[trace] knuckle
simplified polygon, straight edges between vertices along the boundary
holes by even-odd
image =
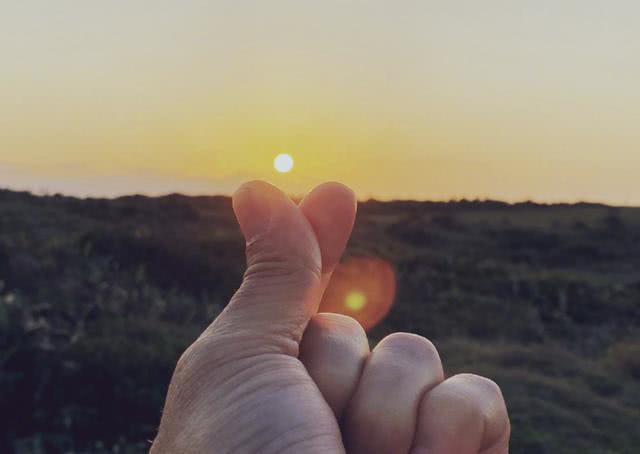
[[[367,336],[363,328],[358,321],[351,317],[345,315],[333,313],[319,313],[312,318],[309,325],[310,328],[325,331],[333,331],[341,335],[352,337],[359,336]]]
[[[310,321],[304,333],[300,347],[300,351],[307,359],[314,355],[324,355],[328,358],[349,358],[349,362],[357,358],[363,360],[369,352],[369,341],[363,328],[357,321],[350,317],[338,314],[323,313],[315,315]]]
[[[180,374],[184,376],[189,376],[198,370],[211,370],[223,365],[229,360],[233,359],[232,350],[230,345],[233,339],[226,340],[225,338],[217,336],[202,336],[187,348],[182,354],[178,360],[176,368],[176,374]]]
[[[319,269],[315,269],[306,263],[304,260],[291,257],[274,257],[262,258],[249,264],[245,272],[244,281],[261,280],[282,280],[287,282],[294,280],[304,283],[309,283],[320,280],[320,273]]]
[[[442,411],[446,409],[453,416],[452,420],[456,422],[456,425],[468,426],[472,426],[478,421],[484,420],[483,407],[483,400],[478,400],[476,391],[469,386],[469,382],[461,375],[456,375],[446,380],[426,395],[425,398],[429,412]]]
[[[452,377],[452,380],[460,381],[465,385],[476,389],[484,395],[489,397],[493,400],[503,400],[502,392],[498,384],[492,380],[488,378],[474,374],[468,373],[463,373]]]
[[[449,392],[445,393],[449,399],[444,404],[458,406],[459,412],[467,416],[467,420],[482,421],[483,441],[483,447],[495,446],[502,440],[508,441],[511,431],[511,425],[506,405],[500,388],[492,379],[473,374],[460,374],[451,378]]]
[[[246,252],[249,262],[245,274],[245,278],[250,278],[257,275],[259,276],[278,277],[295,275],[299,277],[305,277],[319,280],[321,276],[321,265],[319,255],[315,254],[310,251],[299,251],[284,244],[276,244],[271,240],[260,236],[246,244]]]
[[[177,363],[176,372],[189,370],[204,360],[210,348],[201,338],[188,347],[180,356]]]
[[[384,338],[379,344],[379,348],[392,350],[395,353],[410,357],[412,360],[431,363],[434,362],[440,363],[440,359],[438,351],[432,342],[424,337],[415,334],[398,332],[400,333],[394,333]]]

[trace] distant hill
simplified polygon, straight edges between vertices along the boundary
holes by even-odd
[[[411,331],[429,337],[438,346],[449,373],[464,371],[486,374],[502,386],[512,416],[514,453],[634,453],[640,450],[640,268],[640,209],[588,204],[566,205],[513,204],[491,201],[421,202],[367,202],[361,203],[353,237],[346,255],[379,257],[392,264],[397,274],[397,299],[388,317],[369,333],[373,343],[392,331]],[[0,433],[0,452],[114,452],[145,452],[157,426],[168,381],[178,355],[221,310],[240,282],[244,266],[243,244],[227,197],[189,197],[178,195],[154,198],[134,196],[111,200],[40,196],[4,190],[0,192],[0,387],[0,413],[7,416]]]

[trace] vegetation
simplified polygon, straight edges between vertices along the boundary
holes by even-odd
[[[503,389],[513,421],[513,453],[631,453],[640,450],[640,309],[640,210],[587,204],[553,206],[464,201],[447,203],[370,201],[362,204],[347,255],[381,257],[394,265],[399,283],[396,302],[388,317],[369,334],[373,343],[392,331],[411,331],[430,337],[439,348],[449,373],[471,371],[492,377]],[[80,199],[0,191],[0,414],[6,415],[0,433],[0,452],[146,452],[158,424],[165,391],[178,355],[224,307],[240,280],[244,267],[243,244],[227,198],[170,196],[159,198],[127,197],[114,200]]]

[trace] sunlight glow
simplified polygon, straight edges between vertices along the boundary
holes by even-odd
[[[336,267],[331,280],[326,290],[319,311],[343,314],[354,318],[367,330],[371,329],[383,320],[390,310],[394,302],[396,290],[396,281],[394,269],[386,260],[374,257],[358,257],[352,256]]]
[[[359,311],[366,305],[367,301],[366,295],[359,291],[353,291],[348,293],[345,299],[345,306],[350,310],[355,311]]]

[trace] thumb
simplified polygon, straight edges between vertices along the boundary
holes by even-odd
[[[262,351],[284,353],[297,356],[299,342],[310,318],[316,313],[331,270],[342,253],[352,228],[355,215],[355,197],[350,190],[336,183],[321,185],[309,194],[299,208],[285,193],[267,183],[257,181],[244,184],[233,196],[233,208],[246,241],[247,267],[242,284],[225,310],[207,331],[238,340],[237,345]]]

